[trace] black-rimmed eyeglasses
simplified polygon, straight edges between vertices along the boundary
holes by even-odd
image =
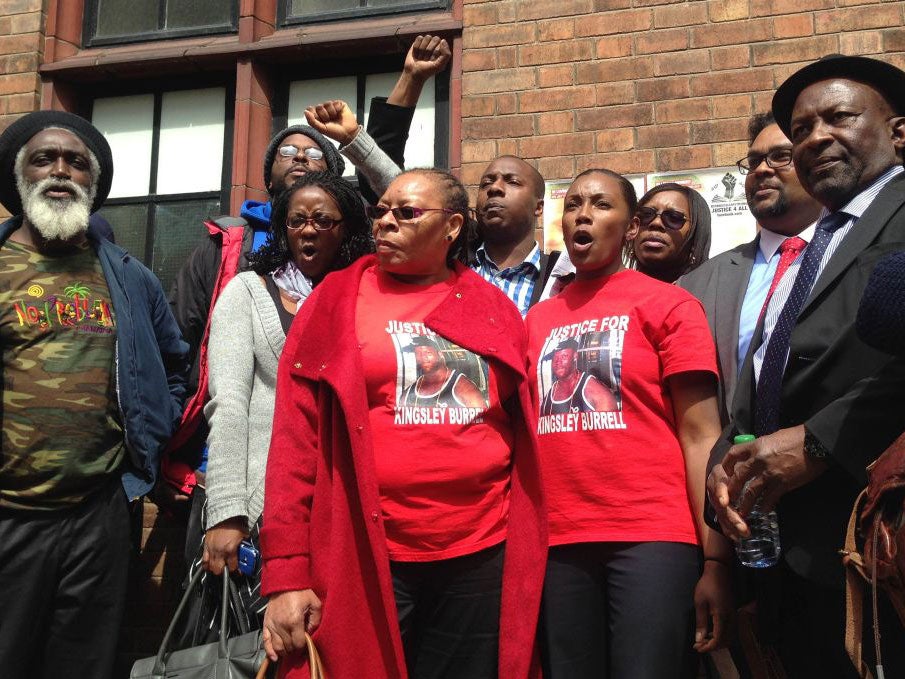
[[[310,224],[318,231],[327,231],[332,229],[343,221],[342,219],[335,219],[326,215],[316,214],[318,215],[302,216],[300,215],[289,217],[286,224],[287,229],[294,230],[298,230],[303,228]]]
[[[437,211],[455,215],[455,211],[444,208],[423,208],[411,206],[404,206],[392,208],[384,206],[366,206],[366,215],[373,220],[377,220],[383,217],[388,213],[392,213],[394,217],[397,221],[411,221],[422,217],[425,213]]]
[[[744,175],[755,170],[764,162],[772,169],[788,166],[792,163],[792,148],[770,150],[767,154],[750,154],[736,162],[739,169],[740,173]]]

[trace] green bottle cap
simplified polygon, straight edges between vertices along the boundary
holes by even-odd
[[[741,434],[743,435],[738,435],[734,437],[734,444],[739,444],[751,442],[756,440],[756,436],[749,434]]]

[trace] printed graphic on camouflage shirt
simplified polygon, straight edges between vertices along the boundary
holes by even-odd
[[[483,422],[482,416],[489,405],[488,365],[485,360],[438,335],[419,323],[389,321],[386,330],[392,339],[397,361],[395,424],[441,425],[446,424],[458,425]]]
[[[622,413],[622,364],[624,340],[630,320],[627,315],[586,320],[582,322],[554,328],[544,342],[537,370],[540,415],[537,430],[538,435],[563,432],[626,428]]]

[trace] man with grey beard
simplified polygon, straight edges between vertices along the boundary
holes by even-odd
[[[736,163],[744,177],[747,205],[761,228],[754,240],[719,255],[679,279],[677,283],[700,299],[704,306],[718,352],[720,375],[720,407],[723,426],[727,424],[739,369],[743,364],[753,335],[766,303],[783,274],[810,240],[821,205],[802,188],[792,161],[792,145],[769,112],[753,116],[749,123],[750,144],[747,155]]]
[[[99,131],[83,118],[65,112],[39,111],[16,120],[0,137],[0,201],[15,216],[0,225],[0,355],[2,359],[2,403],[0,418],[0,662],[4,677],[110,677],[124,608],[130,537],[127,505],[149,491],[155,483],[159,456],[181,415],[187,368],[187,350],[157,278],[140,263],[89,226],[89,215],[101,206],[111,186],[113,166],[109,145]]]

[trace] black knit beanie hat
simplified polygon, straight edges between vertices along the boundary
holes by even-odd
[[[305,125],[295,125],[284,129],[277,133],[271,140],[264,157],[264,184],[269,193],[273,194],[270,188],[272,165],[279,146],[286,137],[295,134],[301,134],[308,137],[318,144],[323,152],[328,171],[337,176],[342,176],[345,169],[345,161],[336,148],[326,137],[312,127]]]
[[[93,213],[100,208],[109,194],[113,173],[113,158],[109,144],[100,131],[85,119],[77,115],[62,111],[41,110],[27,114],[14,121],[0,136],[0,202],[14,215],[20,215],[23,211],[15,177],[15,160],[18,153],[36,134],[48,128],[62,128],[70,131],[80,138],[95,156],[100,166],[100,175],[97,179],[97,190],[91,209]]]

